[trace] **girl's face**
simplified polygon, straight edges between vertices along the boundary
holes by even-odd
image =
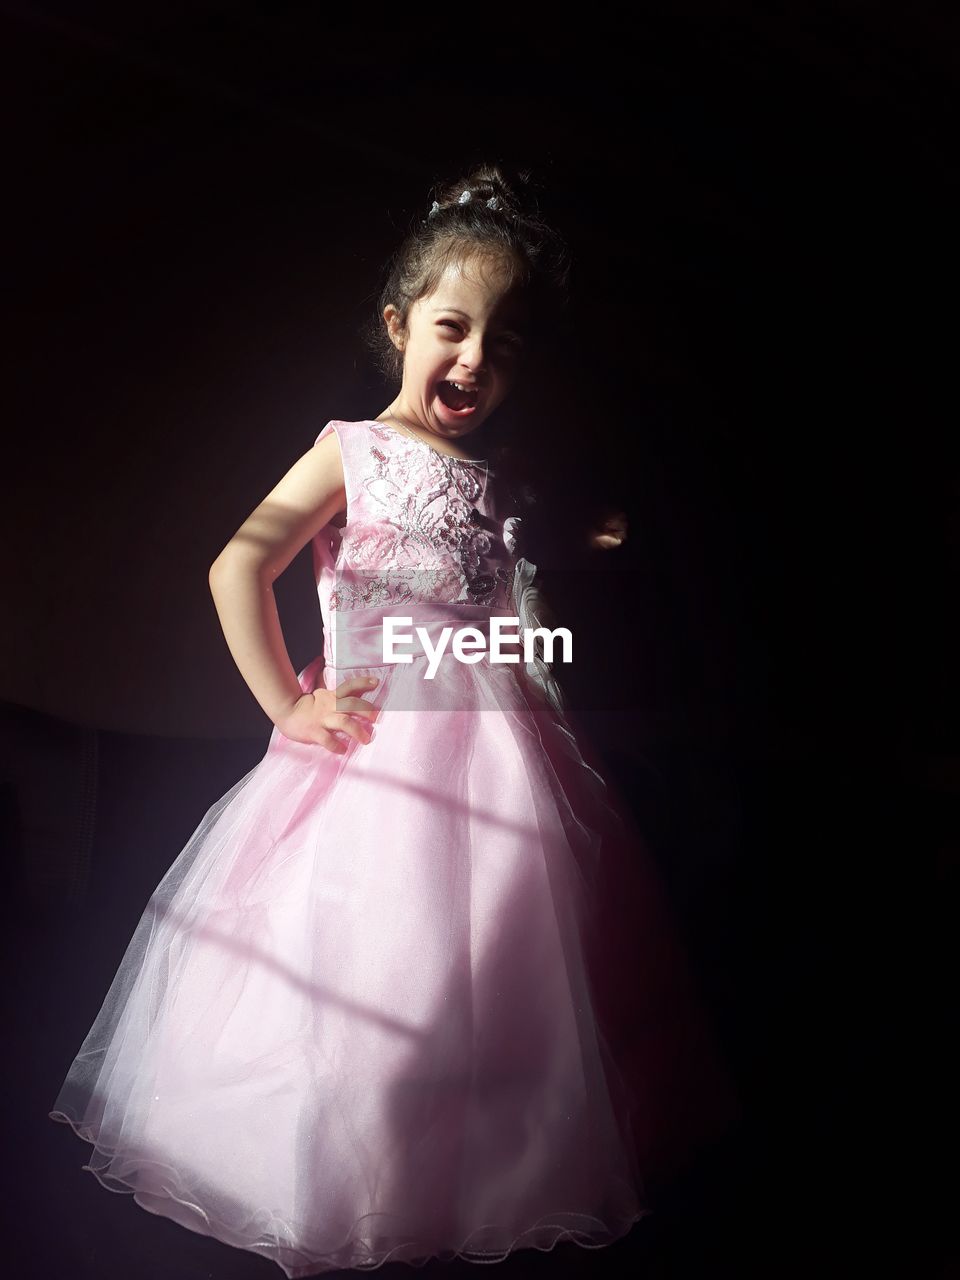
[[[448,268],[433,295],[418,299],[409,309],[406,333],[399,332],[397,309],[390,304],[383,312],[392,340],[405,355],[401,392],[389,409],[404,421],[415,423],[438,436],[452,440],[472,433],[488,418],[511,391],[522,365],[528,310],[521,292],[510,286],[502,265],[490,258]],[[457,390],[451,383],[459,383],[465,390]]]

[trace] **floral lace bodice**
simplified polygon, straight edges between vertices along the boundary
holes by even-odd
[[[346,522],[340,527],[332,521],[313,537],[314,563],[324,627],[330,626],[330,612],[399,605],[413,601],[462,602],[502,607],[511,605],[511,586],[519,550],[520,510],[514,498],[499,491],[493,465],[454,458],[388,424],[373,420],[350,421],[329,420],[316,442],[335,431],[340,445],[347,499]]]

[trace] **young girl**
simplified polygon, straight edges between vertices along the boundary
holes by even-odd
[[[618,973],[612,921],[598,916],[601,858],[618,823],[602,778],[584,759],[544,650],[501,664],[476,645],[462,662],[450,644],[426,677],[444,628],[474,627],[486,643],[498,615],[533,627],[541,612],[532,563],[523,556],[523,509],[514,485],[502,484],[483,428],[514,387],[563,294],[562,242],[523,206],[498,169],[483,167],[443,190],[396,255],[379,310],[387,361],[402,383],[387,407],[370,419],[331,422],[238,531],[211,569],[210,583],[231,655],[274,727],[264,759],[211,808],[150,899],[108,994],[50,1113],[95,1147],[88,1168],[111,1190],[131,1192],[140,1207],[272,1260],[290,1277],[435,1257],[494,1262],[521,1248],[549,1249],[562,1238],[593,1248],[618,1240],[649,1211],[629,1121],[636,1105],[611,1051],[618,980],[631,987],[638,975]],[[324,630],[323,654],[296,675],[285,650],[271,583],[311,540]],[[386,661],[383,622],[411,639],[396,644],[409,661]]]

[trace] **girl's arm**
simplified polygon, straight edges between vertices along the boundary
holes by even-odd
[[[284,642],[272,585],[305,544],[347,505],[339,443],[333,433],[317,443],[298,460],[237,531],[210,567],[209,583],[228,648],[256,700],[274,724],[287,717],[303,694]]]

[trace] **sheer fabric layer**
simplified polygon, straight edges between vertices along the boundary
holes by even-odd
[[[373,740],[339,755],[273,733],[264,759],[209,810],[147,904],[109,991],[50,1113],[94,1146],[87,1168],[111,1190],[132,1192],[141,1207],[274,1260],[290,1277],[434,1257],[496,1262],[520,1247],[551,1248],[561,1239],[596,1248],[624,1235],[648,1211],[629,1128],[636,1101],[617,1069],[593,999],[606,943],[596,912],[596,873],[611,832],[609,811],[591,799],[551,713],[533,698],[515,668],[483,662],[468,666],[447,655],[432,682],[424,680],[424,657],[406,665],[369,668],[382,679],[369,699],[382,707]],[[317,658],[299,676],[302,688],[335,687],[346,674]]]

